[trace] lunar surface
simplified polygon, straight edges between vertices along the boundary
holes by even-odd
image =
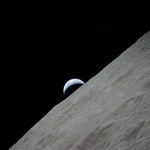
[[[49,112],[15,144],[9,150],[150,150],[150,31],[140,38],[132,45],[113,61],[95,76],[92,78],[63,101],[57,105]]]
[[[84,82],[82,80],[78,79],[70,79],[69,82],[68,80],[64,86],[63,91],[64,95],[66,91],[70,86],[72,86],[78,84],[84,84]]]

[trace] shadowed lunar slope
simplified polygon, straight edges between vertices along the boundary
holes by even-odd
[[[91,79],[86,84],[82,86],[66,99],[57,105],[32,128],[9,150],[150,150],[150,31],[140,38],[117,58]]]

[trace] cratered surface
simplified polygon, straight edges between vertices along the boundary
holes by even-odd
[[[84,85],[74,92],[73,94],[57,105],[42,119],[21,138],[10,150],[149,150],[150,148],[150,31],[138,40],[118,57]]]

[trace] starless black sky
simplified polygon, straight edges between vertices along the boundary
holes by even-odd
[[[124,11],[122,15],[117,14],[120,12],[113,12],[101,14],[98,8],[96,14],[96,21],[91,23],[86,21],[79,15],[66,15],[66,13],[57,15],[53,18],[49,17],[51,14],[43,15],[41,18],[40,14],[32,13],[30,15],[22,14],[18,17],[11,20],[11,25],[9,29],[11,42],[7,43],[9,48],[14,49],[10,52],[7,52],[5,63],[7,65],[6,84],[6,91],[7,89],[6,99],[9,103],[9,118],[11,123],[11,127],[9,130],[10,135],[13,135],[10,145],[15,143],[19,139],[35,124],[42,118],[56,105],[65,99],[68,95],[64,96],[62,91],[65,82],[71,78],[79,78],[86,82],[98,73],[125,50],[133,44],[137,39],[148,31],[150,26],[148,19],[147,9],[142,9],[141,11],[137,9],[133,12],[128,10],[128,12]]]

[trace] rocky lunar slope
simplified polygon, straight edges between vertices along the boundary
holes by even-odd
[[[150,31],[140,38],[117,58],[107,66],[99,73],[82,86],[71,95],[59,104],[57,105],[43,118],[20,139],[10,150],[150,150]]]

